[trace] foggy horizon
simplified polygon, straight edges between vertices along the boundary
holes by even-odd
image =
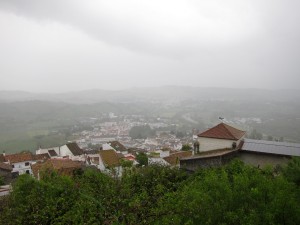
[[[237,91],[241,90],[250,91],[252,90],[263,91],[277,92],[284,91],[297,91],[300,89],[292,88],[259,88],[251,87],[247,88],[229,87],[219,87],[215,86],[215,87],[211,86],[203,87],[199,86],[177,85],[164,85],[160,86],[152,86],[136,87],[136,86],[125,88],[116,89],[100,88],[80,89],[76,90],[58,91],[43,91],[33,90],[11,89],[0,89],[0,92],[20,92],[36,94],[54,94],[52,95],[59,94],[67,94],[71,93],[95,91],[116,92],[124,92],[134,90],[144,90],[153,89],[172,88],[183,88],[198,89],[205,90],[203,89],[212,90],[214,89],[219,90],[233,90]]]
[[[187,87],[250,89],[277,90],[299,90],[300,77],[299,50],[300,30],[298,23],[300,16],[297,11],[300,5],[300,1],[250,1],[236,2],[232,0],[190,1],[160,1],[142,2],[134,0],[122,1],[83,1],[44,1],[30,0],[23,2],[12,0],[1,0],[0,5],[0,26],[1,30],[0,41],[0,90],[24,91],[34,93],[64,93],[97,89],[112,91],[126,90],[134,88],[146,88],[170,86]]]

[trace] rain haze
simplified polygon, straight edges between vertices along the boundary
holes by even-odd
[[[298,11],[300,7],[300,1],[267,0],[263,1],[254,0],[238,1],[231,0],[183,1],[178,0],[166,1],[157,0],[149,1],[127,0],[96,1],[58,0],[45,1],[31,0],[24,1],[10,0],[0,0],[0,71],[1,77],[0,90],[22,90],[32,92],[63,92],[93,89],[117,90],[135,87],[156,87],[169,85],[180,86],[246,88],[275,89],[299,89],[300,78],[299,74],[300,44],[300,15]]]
[[[300,55],[300,0],[9,0],[0,0],[0,224],[211,224],[300,224]]]

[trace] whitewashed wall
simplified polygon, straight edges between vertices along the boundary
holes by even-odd
[[[72,152],[71,152],[67,146],[68,145],[64,145],[60,147],[60,156],[64,157],[65,156],[73,156]]]
[[[214,150],[228,148],[230,148],[231,150],[233,142],[236,142],[237,147],[238,146],[240,142],[243,138],[237,141],[224,139],[208,138],[202,137],[198,137],[198,142],[199,140],[200,146],[199,151],[202,152]]]
[[[31,164],[35,164],[37,162],[33,161],[27,161],[25,162],[20,162],[11,164],[13,165],[13,169],[12,172],[17,172],[20,174],[18,175],[25,174],[28,169],[30,175],[31,173],[32,175]],[[28,162],[30,164],[27,166],[24,164],[26,163]]]

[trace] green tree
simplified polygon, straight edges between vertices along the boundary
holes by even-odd
[[[190,175],[179,169],[161,166],[134,167],[129,170],[125,170],[123,176],[115,178],[107,175],[96,170],[88,169],[71,177],[62,176],[50,171],[45,171],[40,182],[28,175],[21,175],[13,185],[13,191],[8,197],[0,198],[0,224],[8,225],[13,224],[173,224],[205,224],[209,225],[222,224],[235,224],[239,225],[246,224],[278,225],[283,224],[289,225],[300,224],[300,208],[299,201],[300,195],[298,181],[299,167],[299,158],[295,158],[284,169],[284,174],[275,173],[271,167],[260,169],[246,165],[238,160],[234,160],[228,165],[218,168],[201,169]]]
[[[181,150],[184,151],[188,151],[192,149],[192,148],[189,144],[185,144],[183,145]]]
[[[291,161],[283,168],[283,173],[286,178],[290,181],[293,182],[299,186],[300,186],[300,157],[293,157]]]
[[[254,224],[298,224],[300,221],[300,207],[297,202],[299,198],[299,193],[296,187],[281,176],[274,177],[272,171],[268,170],[260,170],[256,168],[244,165],[238,161],[233,161],[229,166],[221,168],[211,169],[202,169],[195,174],[180,188],[176,192],[170,193],[161,200],[158,207],[156,224]]]
[[[147,166],[148,164],[148,157],[146,153],[140,152],[137,156],[136,158],[138,163],[139,163],[139,166]]]
[[[156,165],[150,165],[152,166],[138,168],[137,170],[125,174],[122,178],[122,187],[119,195],[122,200],[123,198],[123,205],[124,203],[123,212],[124,216],[122,222],[125,224],[153,224],[157,219],[157,217],[161,212],[157,210],[158,204],[165,196],[176,191],[180,186],[187,178],[186,173],[178,169],[174,169],[167,167]]]
[[[133,165],[133,161],[127,160],[121,160],[121,166],[124,168],[131,168]]]

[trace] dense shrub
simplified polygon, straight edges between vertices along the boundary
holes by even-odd
[[[228,165],[221,168],[202,169],[193,174],[189,175],[178,169],[173,169],[168,167],[156,166],[133,168],[126,170],[122,178],[113,178],[97,171],[88,170],[73,177],[60,176],[54,173],[43,176],[43,180],[38,181],[27,175],[21,175],[13,185],[13,191],[10,196],[0,201],[0,224],[135,224],[261,224],[300,224],[300,195],[297,172],[299,159],[294,159],[287,167],[283,168],[283,174],[274,173],[272,168],[259,169],[244,165],[241,161],[235,160]]]

